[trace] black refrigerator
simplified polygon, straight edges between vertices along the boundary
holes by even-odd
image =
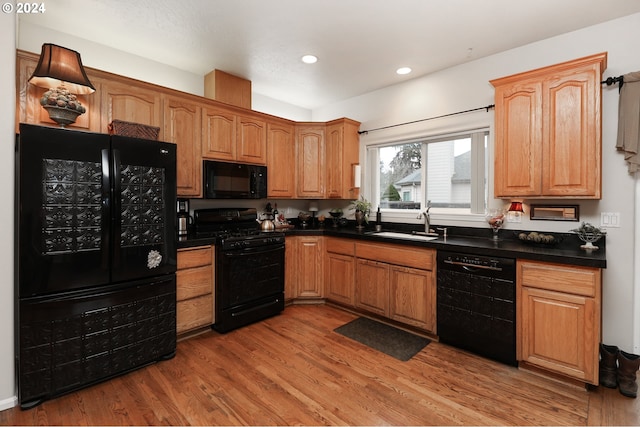
[[[170,358],[175,354],[176,338],[176,149],[174,144],[78,131],[21,124],[16,143],[16,220],[15,228],[16,364],[19,403],[24,408],[32,407],[44,400],[112,377],[158,360]]]

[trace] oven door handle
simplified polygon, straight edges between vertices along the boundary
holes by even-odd
[[[442,261],[447,264],[454,265],[462,266],[462,268],[468,271],[472,272],[483,269],[484,270],[498,271],[502,271],[503,269],[499,267],[488,266],[482,265],[467,264],[467,263],[453,261],[447,260]]]
[[[265,246],[254,248],[246,248],[230,250],[223,251],[223,256],[231,256],[258,255],[268,253],[272,253],[275,251],[284,250],[284,244],[278,244],[280,245],[275,245],[264,247]]]

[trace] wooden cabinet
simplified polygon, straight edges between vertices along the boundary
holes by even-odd
[[[549,263],[528,261],[518,261],[517,265],[518,359],[544,369],[596,385],[598,384],[598,360],[601,329],[601,270],[597,268],[580,267]]]
[[[288,299],[288,295],[294,299],[319,299],[324,297],[323,292],[323,236],[288,236],[285,242],[285,299]]]
[[[178,250],[177,267],[177,330],[178,334],[209,326],[214,323],[214,251],[212,246],[202,246],[204,247],[188,248]]]
[[[392,266],[390,270],[390,286],[389,295],[390,299],[389,308],[389,317],[397,321],[431,331],[435,331],[436,320],[435,317],[436,312],[433,308],[436,302],[436,285],[434,279],[433,271],[406,267]]]
[[[102,80],[101,107],[101,118],[102,116],[101,133],[108,133],[108,125],[114,120],[119,120],[142,124],[157,127],[161,127],[162,122],[161,103],[161,93],[139,86],[117,82]],[[164,136],[161,131],[159,138],[162,141]]]
[[[495,89],[495,164],[494,187],[495,197],[562,198],[599,199],[601,194],[601,77],[606,66],[607,54],[603,53],[491,81]]]
[[[357,259],[356,270],[355,305],[357,307],[385,317],[389,317],[389,276],[390,266],[385,263],[364,259]]]
[[[358,130],[361,123],[348,119],[340,119],[325,123],[299,123],[296,127],[296,190],[296,195],[300,198],[323,199],[355,199],[359,197],[359,188],[354,187],[354,173],[355,167],[359,162],[359,139]]]
[[[206,158],[233,161],[236,157],[236,145],[237,117],[234,113],[222,108],[206,107],[202,109],[202,157]]]
[[[319,124],[298,124],[296,128],[296,150],[297,158],[296,165],[297,189],[296,193],[298,197],[303,198],[320,199],[324,198],[325,190],[325,128],[324,124]]]
[[[59,125],[49,118],[47,111],[40,105],[40,99],[47,89],[38,87],[27,82],[35,70],[38,62],[38,56],[17,52],[16,82],[18,86],[16,112],[16,132],[21,122],[45,126],[59,127]],[[78,95],[78,99],[87,111],[83,114],[78,116],[75,123],[65,126],[69,128],[95,132],[101,132],[100,113],[100,100],[101,86],[99,80],[89,72],[86,73],[96,90],[93,94],[83,95]]]
[[[202,197],[201,127],[201,108],[198,103],[192,102],[173,96],[165,96],[163,101],[164,123],[164,140],[175,143],[177,147],[177,191],[178,196],[187,197]]]
[[[358,243],[356,245],[356,258],[355,303],[356,307],[429,331],[435,331],[436,321],[436,305],[435,250],[390,244]]]
[[[326,191],[325,197],[331,199],[357,199],[359,196],[359,188],[354,188],[355,178],[355,167],[359,162],[359,136],[358,131],[361,123],[348,119],[344,118],[326,123],[326,129]]]
[[[267,175],[268,197],[273,198],[287,199],[295,197],[296,193],[295,188],[295,167],[291,167],[295,164],[295,129],[293,125],[270,122],[267,125]]]
[[[267,126],[265,121],[253,116],[240,115],[237,121],[236,160],[245,163],[266,164],[266,150]]]
[[[325,264],[324,287],[327,299],[350,306],[354,306],[355,296],[355,241],[351,239],[345,239],[330,237],[325,238]]]
[[[250,116],[237,115],[234,111],[220,107],[205,107],[202,111],[202,156],[211,159],[227,161],[237,161],[245,163],[266,164],[266,122]]]

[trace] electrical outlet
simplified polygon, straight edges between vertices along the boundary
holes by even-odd
[[[604,228],[620,228],[620,212],[601,212],[601,222],[600,226]]]

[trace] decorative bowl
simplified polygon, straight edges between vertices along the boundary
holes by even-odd
[[[513,232],[517,235],[518,239],[528,244],[538,245],[545,246],[551,246],[555,245],[559,243],[563,240],[561,236],[556,236],[552,234],[546,234],[533,231],[531,232],[518,232],[520,233]]]
[[[74,123],[79,115],[83,113],[78,111],[62,107],[58,107],[49,105],[46,105],[42,107],[46,109],[51,119],[62,126],[68,125]]]

